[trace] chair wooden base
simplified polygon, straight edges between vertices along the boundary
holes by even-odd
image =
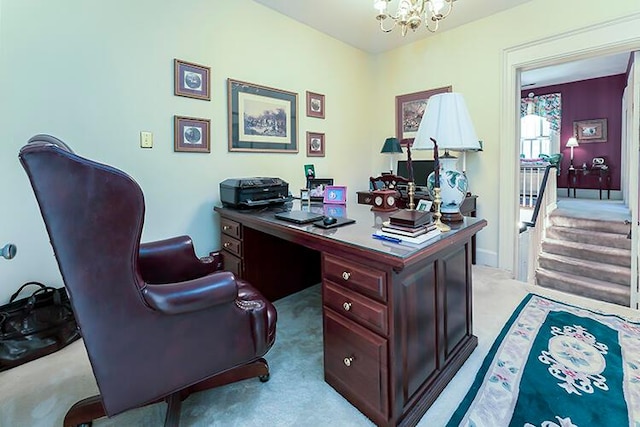
[[[268,381],[269,377],[269,368],[267,362],[263,357],[253,362],[238,367],[222,373],[183,389],[165,398],[150,402],[147,404],[154,404],[163,401],[167,401],[167,410],[164,427],[177,427],[179,424],[181,402],[193,393],[250,378],[257,377],[263,382]],[[106,412],[103,406],[101,396],[97,395],[76,402],[68,411],[65,416],[63,426],[69,427],[92,426],[92,421],[106,416]]]

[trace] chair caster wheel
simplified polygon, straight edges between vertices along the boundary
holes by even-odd
[[[267,374],[259,376],[259,380],[264,383],[269,381],[270,377],[270,375],[268,372]]]

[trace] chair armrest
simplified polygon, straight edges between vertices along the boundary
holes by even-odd
[[[205,276],[221,269],[221,262],[220,257],[211,256],[198,258],[195,252],[192,239],[188,236],[180,236],[172,238],[141,244],[139,252],[139,270],[145,282],[155,284],[174,283],[186,281]]]
[[[196,311],[221,304],[227,304],[233,302],[238,294],[238,289],[234,275],[230,272],[219,272],[200,278],[178,283],[156,285],[148,284],[141,291],[147,304],[154,309],[166,314],[178,314]]]

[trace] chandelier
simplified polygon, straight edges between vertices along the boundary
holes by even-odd
[[[400,26],[402,35],[405,36],[409,28],[414,31],[424,22],[426,29],[432,32],[436,32],[440,21],[447,17],[451,13],[453,0],[399,0],[398,6],[395,15],[388,12],[387,8],[391,0],[374,0],[374,7],[378,12],[376,18],[380,23],[380,27],[383,32],[391,32],[396,26]],[[394,22],[390,28],[385,28],[384,23],[388,17]]]

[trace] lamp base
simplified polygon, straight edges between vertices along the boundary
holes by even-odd
[[[460,212],[453,213],[449,213],[441,212],[441,221],[449,223],[455,222],[459,222],[463,221],[464,217],[463,216]]]

